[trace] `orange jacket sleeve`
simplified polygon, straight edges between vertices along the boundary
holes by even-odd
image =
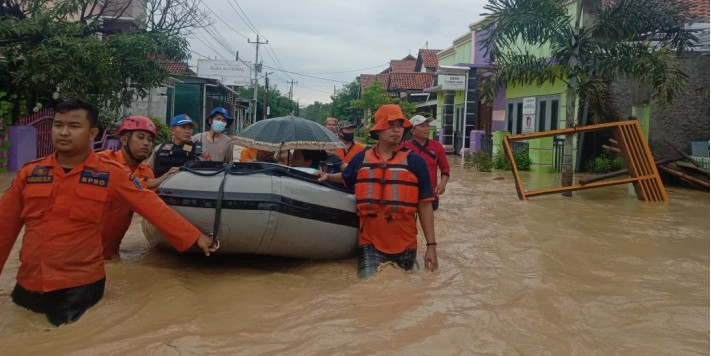
[[[170,243],[179,251],[184,251],[190,248],[197,240],[201,234],[201,232],[176,212],[169,207],[153,192],[149,190],[143,190],[136,178],[131,176],[122,170],[120,174],[116,174],[115,181],[111,182],[116,192],[121,200],[126,202],[133,210],[141,215],[157,228],[166,239]]]
[[[23,222],[20,216],[23,207],[22,192],[24,185],[25,174],[22,169],[16,176],[10,187],[4,193],[0,199],[0,223],[2,227],[0,229],[0,273],[1,273],[18,235],[22,228]]]

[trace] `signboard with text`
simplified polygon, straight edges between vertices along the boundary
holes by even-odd
[[[466,89],[466,77],[463,75],[450,75],[442,74],[438,76],[438,84],[442,86],[442,90],[447,90],[462,91]]]
[[[242,87],[250,86],[251,80],[251,71],[249,66],[239,61],[199,59],[197,73],[199,77],[214,79],[218,80],[225,85],[244,86]]]

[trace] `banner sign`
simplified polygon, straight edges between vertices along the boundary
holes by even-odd
[[[198,62],[198,69],[197,73],[199,77],[214,79],[219,80],[222,84],[227,85],[241,86],[246,87],[250,86],[251,80],[251,70],[249,66],[239,61],[199,59]]]
[[[462,91],[466,89],[466,77],[463,75],[450,75],[442,74],[438,76],[438,84],[442,86],[442,90],[447,90]]]

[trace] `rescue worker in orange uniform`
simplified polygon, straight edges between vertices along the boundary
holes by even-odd
[[[52,324],[57,325],[74,322],[89,308],[103,298],[105,275],[101,230],[108,203],[117,200],[138,212],[158,228],[177,250],[184,251],[195,245],[207,255],[216,249],[211,238],[207,237],[166,205],[153,192],[144,190],[136,178],[117,162],[95,154],[89,145],[98,133],[97,123],[98,111],[93,105],[80,101],[69,101],[57,105],[52,125],[52,141],[56,151],[51,155],[28,163],[19,170],[13,182],[0,199],[0,221],[4,222],[0,234],[0,274],[23,225],[25,229],[20,252],[20,263],[12,296],[15,303],[33,311],[45,314]]]
[[[142,116],[130,116],[125,118],[117,133],[122,144],[120,151],[105,150],[98,153],[99,156],[111,159],[126,167],[141,184],[144,189],[154,190],[166,179],[179,171],[179,167],[173,167],[160,177],[156,179],[153,172],[149,166],[143,162],[151,153],[153,143],[157,135],[156,126],[149,118]],[[102,235],[104,247],[104,258],[109,259],[117,253],[122,240],[131,223],[133,212],[128,206],[117,201],[111,201],[107,207],[108,211],[104,215]]]
[[[388,104],[380,107],[375,114],[375,125],[370,129],[371,137],[378,140],[376,145],[355,155],[342,173],[330,174],[321,172],[317,173],[320,181],[341,181],[348,186],[355,186],[355,194],[358,214],[360,222],[358,258],[358,272],[361,279],[375,274],[381,264],[391,262],[406,270],[412,270],[416,257],[418,229],[416,223],[418,216],[426,241],[426,249],[424,263],[427,270],[434,271],[438,268],[432,204],[434,197],[425,161],[418,155],[401,147],[404,133],[411,125],[397,104]]]

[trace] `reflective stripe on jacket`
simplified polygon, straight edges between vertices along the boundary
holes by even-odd
[[[416,175],[409,170],[407,159],[410,150],[399,150],[391,160],[386,160],[375,155],[374,150],[370,149],[365,152],[363,163],[357,174],[355,192],[358,214],[361,218],[382,215],[388,221],[395,219],[416,219],[418,200],[418,181]]]

